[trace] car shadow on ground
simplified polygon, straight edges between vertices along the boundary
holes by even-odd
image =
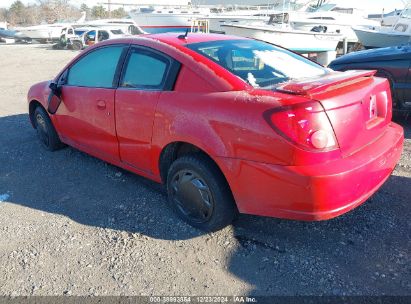
[[[229,271],[237,277],[251,284],[255,288],[248,293],[255,296],[270,295],[326,295],[330,296],[353,295],[409,295],[411,291],[409,279],[411,275],[411,268],[408,263],[411,238],[408,218],[411,214],[409,210],[409,199],[411,192],[411,178],[392,176],[374,196],[358,208],[338,218],[322,222],[300,222],[249,216],[245,216],[237,221],[234,232],[240,246],[229,257]]]
[[[404,137],[407,139],[411,139],[411,113],[407,114],[395,114],[393,117],[393,121],[403,126],[404,130]]]
[[[392,176],[376,195],[354,211],[331,221],[308,223],[242,215],[232,227],[236,243],[227,259],[228,271],[255,287],[250,295],[364,294],[397,294],[411,292],[409,259],[410,229],[409,223],[410,213],[409,202],[411,179],[406,177]],[[153,238],[167,240],[184,240],[199,237],[202,233],[181,222],[166,206],[166,196],[162,186],[108,164],[71,148],[67,148],[53,153],[44,151],[38,142],[26,114],[0,117],[0,195],[6,194],[9,202],[30,208],[67,217],[78,223],[90,226],[129,232],[137,232]]]
[[[37,141],[35,130],[31,128],[27,115],[17,115],[0,118],[0,143],[0,194],[8,194],[10,202],[46,212],[60,214],[82,224],[91,226],[131,232],[138,232],[154,238],[163,239],[187,239],[199,236],[199,232],[182,223],[166,206],[166,198],[164,189],[161,185],[106,163],[70,147],[54,152],[45,151]]]

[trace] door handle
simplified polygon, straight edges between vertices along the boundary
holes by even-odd
[[[103,100],[98,100],[97,103],[97,108],[101,110],[105,110],[106,108],[106,102]]]

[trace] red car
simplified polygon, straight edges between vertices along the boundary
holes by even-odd
[[[181,35],[170,33],[106,41],[84,51],[65,67],[54,80],[35,84],[28,93],[29,111],[31,122],[45,148],[52,151],[67,144],[110,163],[166,185],[170,204],[179,216],[192,225],[207,231],[215,231],[231,223],[238,212],[297,220],[324,220],[336,217],[360,205],[376,191],[390,175],[402,153],[403,129],[391,121],[391,96],[388,82],[368,71],[334,72],[280,47],[254,40],[230,36],[198,34]]]

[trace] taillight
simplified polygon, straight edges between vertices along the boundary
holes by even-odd
[[[264,115],[268,123],[282,136],[296,145],[306,150],[322,152],[323,151],[331,151],[339,148],[333,129],[327,115],[319,102],[307,102],[307,103],[292,105],[279,108],[267,111]]]

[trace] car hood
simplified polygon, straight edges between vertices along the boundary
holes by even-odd
[[[411,52],[411,44],[397,46],[393,47],[381,48],[356,52],[351,53],[338,58],[331,63],[330,67],[332,66],[351,63],[359,63],[373,61],[378,61],[395,60],[406,59],[410,58]]]

